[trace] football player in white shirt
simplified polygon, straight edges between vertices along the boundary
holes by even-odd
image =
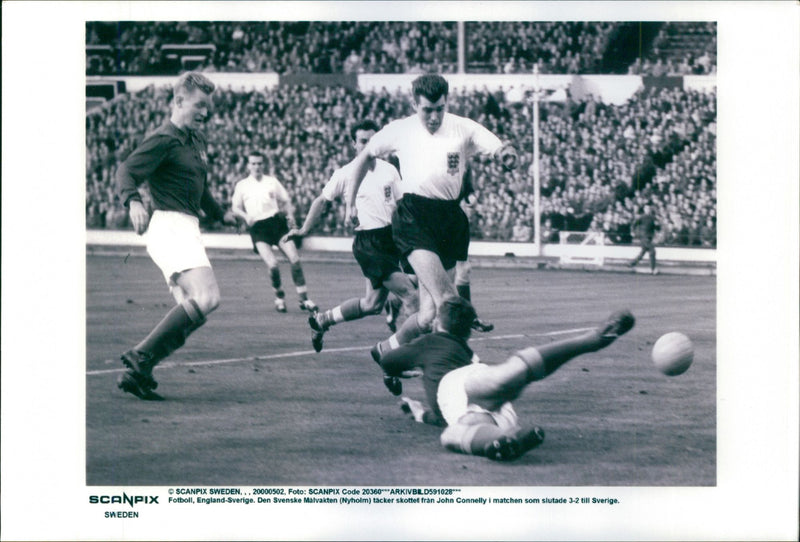
[[[418,297],[416,288],[402,268],[401,257],[392,237],[391,222],[401,181],[399,173],[395,167],[388,162],[380,159],[373,159],[356,196],[355,204],[358,210],[359,223],[355,228],[353,253],[366,279],[366,291],[363,297],[349,299],[334,308],[309,316],[309,323],[313,330],[312,345],[317,352],[322,350],[322,339],[325,332],[332,326],[342,322],[355,320],[380,313],[390,291],[402,301],[403,312],[407,316],[412,315],[418,311]],[[351,174],[349,165],[335,171],[324,187],[321,194],[315,198],[301,228],[291,230],[283,239],[306,236],[319,221],[326,204],[349,195]],[[373,121],[365,120],[355,125],[350,131],[356,152],[360,152],[379,128]],[[404,336],[401,326],[398,339],[402,344],[411,340],[417,335]]]
[[[518,161],[516,150],[477,122],[447,112],[449,84],[441,75],[425,74],[411,82],[416,114],[390,123],[376,134],[361,153],[351,162],[354,173],[353,186],[358,189],[371,159],[394,154],[400,160],[403,197],[398,203],[392,224],[394,240],[403,256],[407,257],[420,282],[420,310],[417,320],[423,333],[430,331],[438,307],[446,296],[458,295],[454,284],[454,269],[457,261],[465,261],[468,255],[469,235],[468,219],[459,204],[464,174],[471,156],[475,154],[490,154],[507,169],[515,168]],[[373,348],[372,355],[377,361],[387,347],[398,347],[385,341]],[[348,214],[357,218],[354,192],[348,200]]]
[[[289,230],[289,220],[294,224],[293,207],[287,191],[275,177],[264,174],[264,156],[258,152],[251,152],[248,157],[248,171],[250,175],[236,184],[232,198],[232,212],[247,224],[255,252],[259,254],[269,269],[271,282],[275,292],[275,307],[278,312],[286,312],[285,294],[282,288],[278,260],[270,247],[278,246],[290,263],[291,274],[298,296],[300,309],[315,312],[319,309],[316,304],[308,298],[306,283],[298,252],[293,242],[281,239]]]

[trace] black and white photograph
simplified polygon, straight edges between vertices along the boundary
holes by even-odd
[[[4,3],[3,246],[2,540],[793,540],[798,536],[798,125],[798,7],[788,2],[93,2],[71,3]]]

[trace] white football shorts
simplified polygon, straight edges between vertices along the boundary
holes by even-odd
[[[181,212],[156,210],[151,217],[146,235],[147,251],[154,262],[160,269],[169,285],[174,284],[173,279],[176,274],[186,270],[201,267],[211,267],[201,237],[198,218]]]
[[[488,365],[481,363],[475,363],[456,369],[446,374],[440,382],[437,394],[437,400],[443,416],[448,425],[455,425],[461,417],[470,412],[485,413],[491,416],[497,425],[504,430],[518,427],[518,417],[511,403],[506,401],[497,410],[488,410],[478,405],[469,403],[468,395],[465,389],[465,381],[469,378],[480,378],[480,373],[488,369]]]

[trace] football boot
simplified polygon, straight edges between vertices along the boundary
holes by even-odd
[[[598,332],[603,342],[603,346],[607,346],[615,340],[629,331],[635,326],[635,319],[631,312],[627,310],[622,310],[611,314],[605,322],[598,328]]]

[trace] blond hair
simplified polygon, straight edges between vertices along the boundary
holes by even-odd
[[[196,89],[198,89],[208,95],[212,94],[215,89],[215,84],[202,74],[197,72],[188,72],[181,75],[173,87],[173,91],[174,95],[185,94],[189,93]]]

